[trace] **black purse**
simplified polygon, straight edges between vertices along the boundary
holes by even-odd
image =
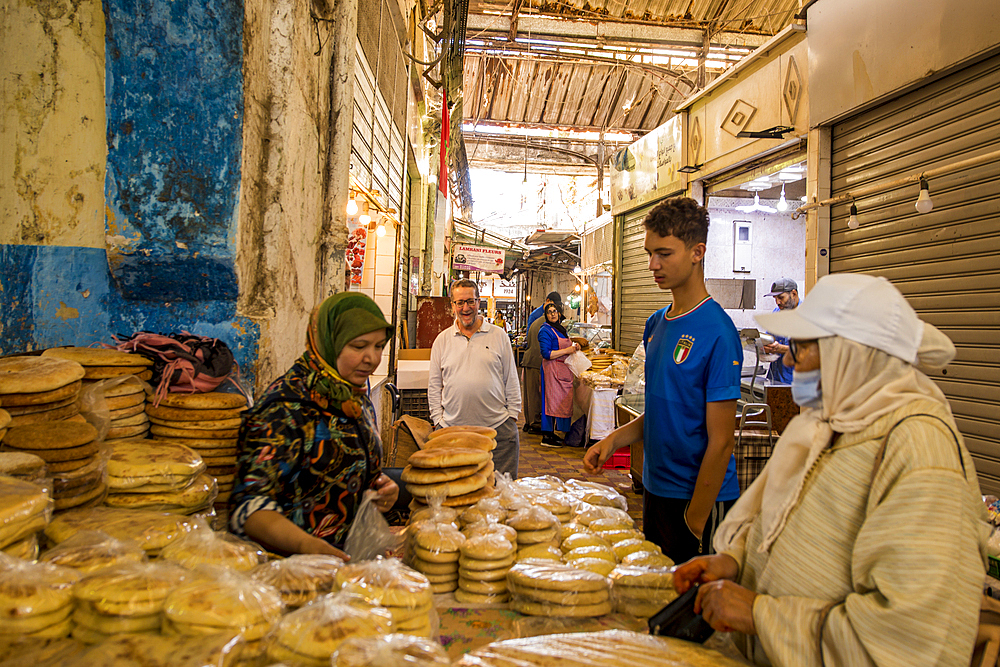
[[[694,612],[694,605],[698,589],[697,584],[682,595],[672,601],[648,620],[649,634],[677,638],[698,643],[703,643],[715,632],[705,620],[702,615]]]

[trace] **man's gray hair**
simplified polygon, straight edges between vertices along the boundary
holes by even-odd
[[[452,282],[449,288],[449,297],[453,298],[455,288],[472,288],[475,292],[475,298],[479,299],[480,295],[477,282],[470,279],[459,279]]]

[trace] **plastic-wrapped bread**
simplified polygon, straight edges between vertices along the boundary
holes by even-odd
[[[80,657],[60,664],[72,665],[105,666],[128,665],[132,667],[235,667],[244,663],[246,642],[239,633],[225,631],[208,635],[190,636],[178,635],[166,636],[155,633],[116,634],[87,649]]]
[[[493,603],[506,602],[509,598],[506,575],[516,548],[514,543],[507,537],[499,533],[493,532],[468,539],[462,546],[462,557],[466,563],[473,562],[478,563],[476,568],[463,567],[460,562],[458,589],[455,594],[457,601],[465,603]]]
[[[402,634],[390,634],[381,636],[349,639],[342,644],[332,658],[332,667],[449,667],[451,662],[441,645],[428,639]]]
[[[565,483],[567,492],[584,502],[597,506],[605,506],[619,509],[625,512],[628,508],[627,499],[615,489],[607,485],[593,482],[572,479]]]
[[[560,522],[552,513],[541,507],[530,506],[515,512],[506,519],[506,524],[516,529],[518,533],[516,541],[520,544],[532,544],[552,541],[558,539],[560,532]]]
[[[485,498],[479,501],[471,507],[462,512],[459,518],[463,529],[471,524],[474,524],[481,521],[490,521],[503,522],[507,517],[507,511],[502,505],[499,498],[495,497],[491,498]]]
[[[221,567],[243,572],[248,572],[267,560],[266,553],[256,544],[227,533],[201,528],[182,535],[162,550],[159,557],[163,560],[176,563],[188,569],[194,569],[200,565],[208,565]]]
[[[0,549],[26,538],[44,529],[49,522],[53,507],[49,489],[46,485],[0,475]]]
[[[332,555],[312,554],[296,554],[284,559],[270,561],[257,565],[249,574],[253,580],[272,586],[278,590],[286,607],[297,608],[302,606],[316,598],[339,588],[336,578],[337,571],[344,565],[344,561]]]
[[[51,542],[58,544],[63,542],[82,530],[100,530],[118,539],[134,539],[148,555],[157,555],[164,547],[184,534],[196,528],[205,527],[204,522],[182,515],[160,512],[101,507],[72,510],[56,515],[45,529],[45,534]]]
[[[601,632],[587,632],[549,635],[500,641],[475,649],[453,663],[454,667],[739,667],[744,664],[728,658],[716,651],[688,641],[623,630],[608,630]]]
[[[651,617],[679,595],[674,588],[672,567],[629,566],[619,565],[609,575],[612,585],[612,597],[615,609],[617,611],[640,617]]]
[[[575,511],[574,520],[578,523],[588,527],[593,521],[605,518],[617,519],[622,523],[627,523],[631,526],[635,524],[627,512],[617,507],[594,505],[587,503],[582,503],[576,506]]]
[[[0,637],[23,636],[42,639],[55,639],[69,636],[72,629],[71,615],[73,608],[72,588],[80,576],[76,571],[46,563],[33,563],[0,554]]]
[[[108,486],[112,491],[137,490],[143,489],[148,492],[168,491],[182,489],[189,485],[197,476],[205,471],[206,465],[199,454],[186,446],[149,440],[124,440],[114,443],[111,456],[108,462]]]
[[[392,628],[393,620],[391,613],[383,607],[365,607],[347,602],[342,596],[327,596],[318,599],[284,616],[275,628],[273,634],[267,641],[266,653],[269,659],[298,667],[322,667],[331,665],[331,657],[346,640],[357,637],[370,637],[388,634]]]
[[[527,615],[540,616],[568,616],[573,617],[598,616],[610,613],[611,609],[609,580],[604,576],[564,564],[544,561],[524,561],[513,566],[508,574],[508,585],[511,595],[511,609]]]
[[[624,557],[621,561],[621,565],[636,566],[663,567],[673,567],[675,564],[673,560],[657,551],[636,551]]]
[[[86,530],[78,533],[61,543],[49,549],[40,556],[41,561],[74,569],[84,574],[115,565],[126,563],[141,563],[147,560],[146,554],[134,540],[120,540],[98,530]]]
[[[438,618],[434,610],[432,585],[426,576],[402,564],[399,560],[378,558],[374,560],[347,564],[338,571],[337,578],[343,591],[361,596],[370,602],[385,608],[392,614],[394,631],[428,637],[437,632]]]

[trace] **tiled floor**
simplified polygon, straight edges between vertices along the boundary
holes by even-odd
[[[642,500],[641,496],[633,492],[631,477],[628,469],[620,470],[606,469],[602,475],[590,475],[583,469],[582,460],[587,449],[564,447],[555,449],[540,446],[541,436],[526,433],[520,430],[520,457],[518,475],[524,477],[543,475],[552,475],[564,480],[573,478],[606,484],[615,488],[628,499],[629,513],[641,529]]]

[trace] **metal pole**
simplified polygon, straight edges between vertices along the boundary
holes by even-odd
[[[320,250],[318,280],[318,301],[328,296],[345,290],[346,253],[348,237],[346,207],[349,194],[351,148],[353,117],[353,92],[357,30],[358,0],[337,0],[334,12],[333,50],[330,77],[330,98],[329,133],[327,163],[326,211],[320,236]]]

